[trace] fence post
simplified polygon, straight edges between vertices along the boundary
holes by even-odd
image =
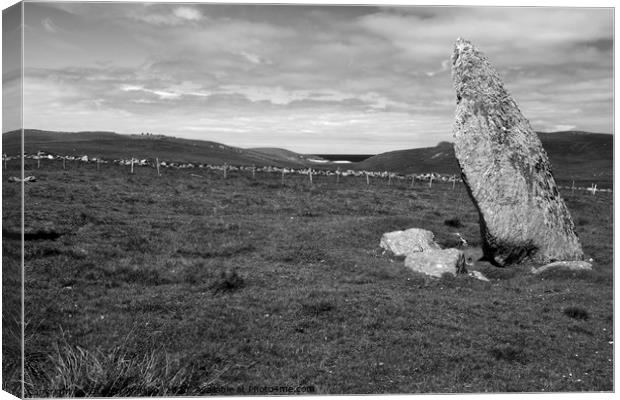
[[[255,165],[253,165],[252,168],[252,178],[255,179]]]
[[[134,159],[132,155],[131,157],[131,174],[135,173],[134,172]]]
[[[283,167],[281,177],[281,182],[284,187],[285,179],[285,170]]]
[[[433,175],[431,173],[429,181],[429,188],[432,188]]]
[[[391,181],[392,175],[390,174],[388,174],[388,185],[391,185]]]
[[[453,183],[452,190],[456,189],[455,188],[456,178],[453,174],[452,181]]]
[[[63,170],[67,169],[66,168],[66,160],[65,156],[62,157],[63,165]]]
[[[313,184],[312,169],[310,168],[308,172],[309,176],[309,180],[311,185]]]
[[[156,157],[156,162],[157,176],[161,176],[160,173],[160,165],[158,159],[158,157]]]
[[[96,168],[98,172],[100,169],[100,157],[97,157],[96,162]]]
[[[227,166],[228,168],[227,164],[224,164],[223,168],[224,178],[225,179],[227,179]]]
[[[339,183],[340,174],[340,170],[341,169],[337,168],[336,173],[337,179],[337,183]]]
[[[575,187],[574,180],[572,182],[571,190],[571,194],[574,194]]]
[[[369,175],[367,171],[366,173],[366,180],[368,186],[369,184]]]
[[[412,189],[414,186],[414,181],[415,177],[413,175],[411,178],[411,185],[410,185]]]

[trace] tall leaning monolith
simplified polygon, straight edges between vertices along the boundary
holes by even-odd
[[[457,98],[457,104],[454,128],[455,152],[466,187],[479,213],[484,257],[496,265],[503,266],[526,262],[541,264],[557,261],[583,259],[583,253],[569,211],[560,196],[552,174],[548,157],[539,138],[504,87],[499,75],[483,54],[468,41],[458,38],[452,58],[452,76]]]

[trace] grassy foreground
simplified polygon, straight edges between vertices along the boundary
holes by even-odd
[[[305,176],[287,176],[283,186],[279,175],[229,173],[228,179],[207,170],[165,170],[159,178],[152,169],[140,168],[131,176],[127,167],[70,165],[68,170],[50,162],[25,173],[39,179],[26,187],[25,299],[26,341],[26,394],[30,396],[122,396],[225,393],[425,393],[537,391],[613,391],[613,240],[612,195],[564,194],[587,256],[595,259],[593,272],[548,272],[534,277],[527,266],[505,269],[484,266],[479,269],[492,281],[488,283],[462,276],[433,280],[411,271],[379,249],[379,240],[383,232],[414,227],[430,229],[442,246],[457,246],[457,231],[475,246],[479,240],[478,217],[463,187],[446,184],[421,185],[373,180],[368,187],[364,178],[315,177],[312,187]],[[15,246],[16,213],[3,211],[4,249]],[[4,183],[4,199],[19,198],[19,185]],[[9,166],[2,180],[18,173]]]

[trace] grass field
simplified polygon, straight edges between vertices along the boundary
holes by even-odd
[[[383,254],[378,245],[383,232],[415,227],[432,230],[441,246],[456,246],[458,231],[473,245],[479,244],[478,217],[463,187],[446,184],[423,185],[373,180],[368,187],[364,178],[315,177],[312,187],[304,176],[287,176],[283,186],[278,175],[229,173],[227,180],[214,171],[165,169],[159,178],[152,169],[138,167],[132,176],[127,167],[83,165],[66,170],[49,162],[38,170],[27,167],[26,175],[36,175],[37,182],[26,185],[25,297],[27,390],[28,396],[69,395],[82,396],[204,394],[239,388],[284,386],[314,393],[425,393],[541,391],[613,391],[613,210],[611,194],[563,193],[587,256],[594,258],[594,271],[530,274],[528,265],[507,269],[479,266],[491,282],[476,281],[465,276],[430,279],[404,268],[402,261]],[[6,257],[16,253],[19,211],[6,208],[3,212],[3,246]],[[5,205],[19,200],[19,185],[3,183]],[[2,181],[18,171],[9,166]]]

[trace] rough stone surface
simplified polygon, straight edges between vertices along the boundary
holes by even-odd
[[[483,275],[480,271],[478,271],[472,270],[474,271],[469,271],[468,274],[471,277],[482,281],[489,282],[490,280]]]
[[[454,148],[468,192],[479,212],[484,256],[497,266],[505,266],[526,261],[541,265],[556,261],[581,260],[583,256],[581,245],[574,231],[574,225],[568,210],[560,196],[552,174],[549,160],[538,137],[505,88],[498,74],[483,54],[468,41],[459,39],[456,43],[452,61],[452,76],[457,97],[457,104],[453,134],[455,142]]]
[[[436,277],[441,277],[442,274],[447,273],[454,275],[461,273],[466,273],[465,260],[463,252],[457,249],[452,248],[450,249],[430,249],[422,252],[412,253],[407,256],[405,260],[405,266],[415,271]]]
[[[411,228],[404,231],[396,231],[383,234],[380,243],[380,247],[393,253],[397,256],[406,256],[417,252],[421,252],[434,249],[440,249],[440,247],[434,240],[434,236],[433,232],[427,230],[415,228]]]
[[[545,271],[552,269],[561,269],[574,271],[585,270],[591,270],[592,266],[589,262],[583,261],[560,261],[556,262],[550,263],[538,268],[532,268],[531,272],[534,274],[539,274]]]

